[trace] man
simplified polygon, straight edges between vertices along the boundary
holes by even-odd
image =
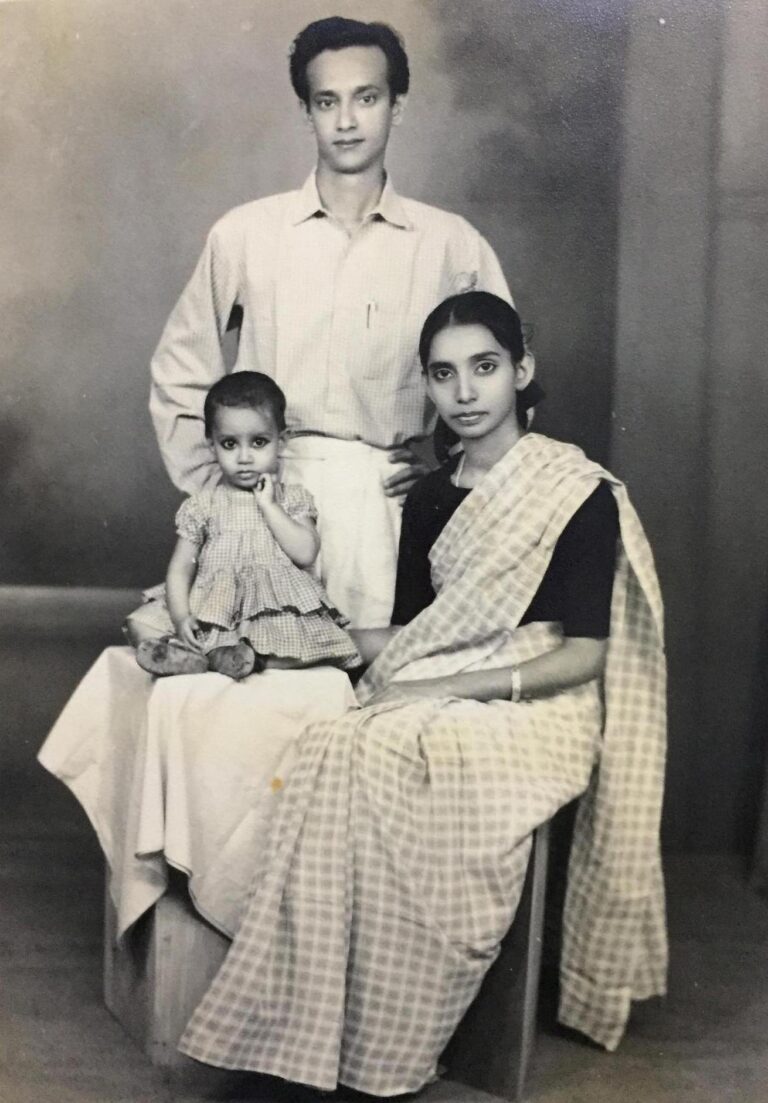
[[[226,370],[221,344],[231,319],[239,318],[240,338],[235,369],[259,370],[274,378],[287,394],[289,442],[285,451],[283,479],[304,483],[318,505],[322,576],[331,598],[358,628],[390,623],[402,496],[425,469],[409,446],[427,433],[430,414],[418,364],[417,345],[421,323],[432,308],[447,295],[476,286],[510,298],[496,255],[478,232],[460,217],[397,195],[385,172],[385,155],[391,128],[401,123],[409,84],[409,63],[399,36],[386,25],[332,17],[309,24],[294,40],[290,60],[290,78],[317,143],[317,168],[300,190],[258,200],[232,210],[213,227],[195,272],[170,317],[152,362],[151,410],[165,463],[177,487],[191,493],[215,480],[215,468],[204,438],[202,411],[205,392]]]

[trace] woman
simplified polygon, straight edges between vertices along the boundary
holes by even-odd
[[[211,1064],[262,1071],[329,1090],[341,1083],[379,1096],[415,1091],[434,1076],[438,1057],[493,961],[518,904],[533,829],[585,789],[573,848],[564,936],[561,1019],[613,1049],[622,1035],[631,1000],[664,991],[665,937],[658,845],[664,734],[664,678],[660,601],[650,551],[622,485],[577,449],[525,430],[524,397],[532,377],[517,316],[509,305],[487,293],[471,292],[443,302],[424,323],[420,351],[429,396],[464,448],[454,469],[429,476],[413,490],[405,511],[397,602],[408,625],[381,633],[358,633],[359,648],[369,660],[384,645],[359,687],[363,709],[306,730],[244,921],[224,965],[181,1039],[184,1052]],[[585,527],[601,546],[595,584],[561,552],[578,545]],[[587,607],[578,608],[579,585],[595,590]],[[622,537],[615,553],[615,511]]]

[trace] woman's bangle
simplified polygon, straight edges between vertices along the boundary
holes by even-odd
[[[511,696],[510,698],[513,703],[520,703],[522,696],[521,673],[518,665],[513,665],[511,672]]]

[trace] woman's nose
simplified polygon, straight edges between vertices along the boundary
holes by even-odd
[[[461,403],[467,403],[473,401],[476,397],[476,391],[474,385],[473,377],[460,374],[457,376],[456,391],[456,400]]]

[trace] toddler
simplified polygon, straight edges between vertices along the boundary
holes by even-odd
[[[354,643],[344,628],[347,622],[309,571],[320,550],[313,497],[300,484],[282,485],[277,478],[279,456],[285,430],[285,395],[274,381],[261,373],[242,371],[225,376],[210,388],[204,404],[205,434],[222,474],[218,486],[185,499],[176,516],[178,539],[169,564],[165,584],[144,592],[144,604],[127,618],[126,631],[140,666],[154,675],[197,673],[212,670],[239,680],[268,667],[297,668],[326,662],[350,670],[362,663]]]

